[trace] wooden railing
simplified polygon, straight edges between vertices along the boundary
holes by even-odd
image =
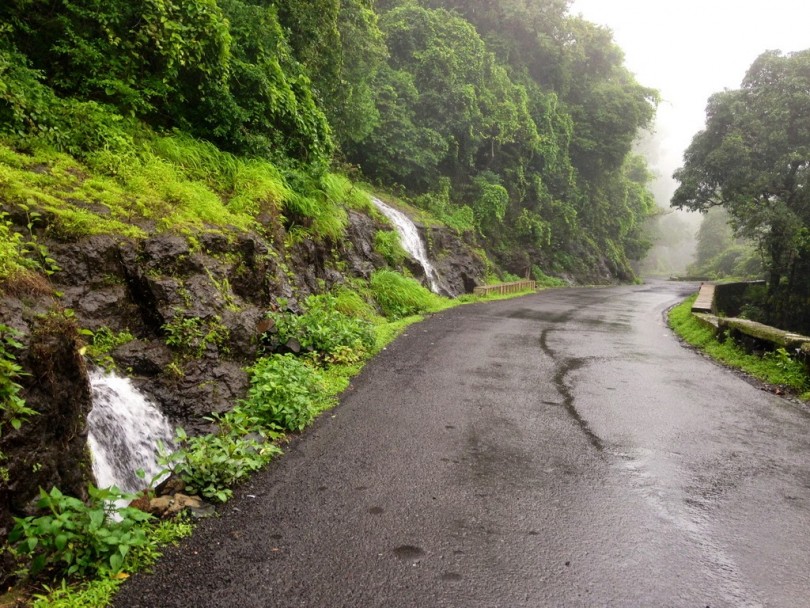
[[[715,295],[715,285],[708,283],[701,283],[698,296],[692,306],[692,313],[713,313],[715,309],[714,303]]]
[[[515,293],[530,290],[536,290],[536,281],[532,280],[524,280],[520,281],[490,285],[478,286],[474,288],[474,295],[487,295],[496,294],[501,295]]]

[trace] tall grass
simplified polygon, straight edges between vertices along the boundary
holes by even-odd
[[[404,262],[408,255],[402,246],[399,234],[395,231],[380,230],[375,234],[374,243],[374,250],[384,258],[388,264],[394,267],[398,267]]]
[[[419,314],[442,307],[443,299],[424,287],[414,279],[405,277],[399,273],[388,270],[381,270],[374,273],[371,278],[370,285],[375,300],[387,318],[396,319]]]
[[[148,147],[152,153],[181,169],[188,179],[205,182],[213,189],[221,191],[233,190],[236,177],[244,162],[235,156],[219,149],[211,143],[193,138],[188,135],[179,133],[171,136],[155,137],[148,142]]]
[[[269,214],[275,217],[280,211],[284,203],[293,195],[278,169],[269,163],[261,161],[247,161],[240,163],[234,176],[233,192],[228,204],[228,208],[235,213],[246,214],[257,218],[264,214]]]
[[[344,206],[346,191],[345,187],[347,183],[332,174],[314,176],[298,171],[290,174],[290,183],[294,193],[285,201],[284,212],[288,222],[293,226],[298,225],[304,229],[293,233],[305,237],[310,237],[320,240],[339,241],[344,235],[349,220]]]

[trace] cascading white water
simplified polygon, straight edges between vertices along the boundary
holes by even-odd
[[[172,430],[167,419],[157,407],[135,388],[129,379],[93,370],[90,375],[93,407],[87,418],[88,428],[88,444],[92,454],[92,468],[98,487],[116,486],[124,492],[133,493],[142,489],[160,473],[158,450],[161,443],[168,450],[172,450]],[[145,471],[144,479],[138,478],[138,469]]]
[[[441,277],[432,265],[428,257],[425,245],[421,238],[415,225],[408,216],[398,210],[393,208],[377,198],[372,196],[372,202],[394,225],[399,235],[402,246],[423,268],[431,290],[435,293],[440,293],[447,290],[442,286]]]

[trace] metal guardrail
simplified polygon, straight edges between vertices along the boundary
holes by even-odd
[[[521,281],[504,283],[493,285],[476,286],[474,289],[474,295],[485,295],[496,294],[501,295],[519,292],[529,290],[536,290],[536,281],[532,280],[525,280]]]

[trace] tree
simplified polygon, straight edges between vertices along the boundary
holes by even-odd
[[[187,129],[201,137],[211,138],[225,148],[278,159],[288,157],[324,165],[330,161],[333,147],[330,128],[323,110],[316,102],[309,79],[290,48],[274,8],[237,0],[218,0],[229,20],[232,43],[227,96],[222,97],[222,109],[196,118]]]
[[[754,277],[761,276],[761,259],[753,243],[741,237],[735,237],[734,232],[729,222],[730,218],[728,212],[722,207],[711,207],[704,216],[697,234],[697,244],[694,264],[689,267],[689,275],[713,278],[734,277]]]
[[[740,89],[721,92],[711,97],[707,109],[706,128],[695,136],[684,157],[684,165],[674,175],[680,183],[671,203],[676,207],[704,211],[718,204],[726,208],[738,233],[757,242],[763,254],[768,277],[769,305],[774,323],[810,329],[810,144],[810,50],[786,55],[773,50],[762,54],[749,69]]]

